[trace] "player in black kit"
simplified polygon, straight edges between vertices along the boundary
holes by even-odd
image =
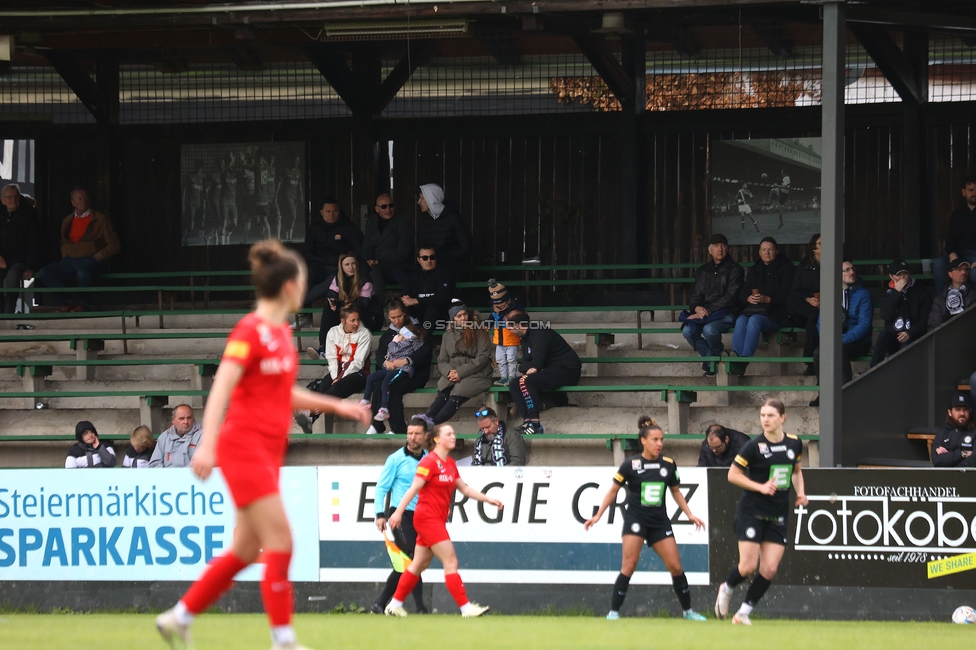
[[[682,565],[665,503],[666,489],[670,489],[673,499],[698,530],[704,528],[704,522],[693,515],[678,488],[680,483],[677,466],[673,460],[660,454],[663,447],[663,430],[647,416],[642,416],[638,423],[640,428],[639,439],[643,448],[643,454],[629,458],[622,464],[613,478],[613,483],[596,514],[583,524],[586,530],[598,523],[607,508],[616,502],[616,495],[621,486],[626,486],[628,491],[627,503],[622,534],[622,564],[620,573],[615,581],[608,620],[617,620],[632,576],[636,569],[642,548],[645,541],[661,558],[672,577],[673,586],[681,604],[685,619],[699,621],[707,620],[692,609],[690,589]]]
[[[714,611],[721,620],[728,615],[732,589],[759,569],[748,590],[744,601],[732,620],[734,624],[751,625],[750,613],[772,583],[786,549],[789,508],[789,493],[791,482],[796,491],[795,506],[808,506],[801,467],[802,443],[795,435],[783,433],[783,428],[786,418],[784,405],[779,399],[769,398],[763,404],[760,415],[763,432],[744,445],[730,467],[728,478],[730,483],[744,489],[734,520],[735,537],[738,542],[739,560],[719,589]]]

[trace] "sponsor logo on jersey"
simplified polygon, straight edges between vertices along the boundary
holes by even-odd
[[[442,474],[438,475],[438,481],[441,482],[445,482],[449,483],[454,481],[454,477],[450,475],[445,474]]]
[[[788,450],[786,456],[791,460],[795,459],[796,455],[794,451],[792,450]]]
[[[250,347],[248,342],[240,340],[234,340],[232,341],[228,341],[223,356],[241,360],[245,360],[249,357]]]
[[[636,460],[632,460],[632,468],[634,471],[638,471],[642,470],[642,462],[638,459],[634,459]]]
[[[663,500],[665,491],[665,487],[664,483],[658,482],[643,482],[641,486],[640,496],[642,505],[654,507],[660,506]]]
[[[758,446],[760,453],[764,454],[768,454],[769,452],[769,446],[765,443],[759,443]]]
[[[418,466],[417,472],[416,473],[421,476],[425,477],[429,476],[429,469],[426,467]]]
[[[667,469],[665,468],[661,468],[660,470],[660,474],[662,477],[666,477],[668,473]]]
[[[791,477],[793,469],[793,465],[771,465],[770,468],[769,480],[773,481],[777,488],[781,490],[789,489],[791,482]]]
[[[775,452],[782,452],[787,450],[787,449],[786,445],[775,445],[770,447],[770,451]]]
[[[261,373],[267,375],[281,374],[285,372],[289,372],[293,369],[295,361],[290,356],[281,358],[277,357],[266,358],[261,360],[260,367]]]

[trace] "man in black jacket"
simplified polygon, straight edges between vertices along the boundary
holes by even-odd
[[[338,256],[347,251],[358,255],[363,245],[364,238],[361,230],[342,213],[338,201],[332,197],[325,197],[320,204],[321,219],[314,219],[305,236],[304,255],[308,268],[308,284],[309,290],[305,300],[305,305],[311,305],[314,301],[325,297],[331,277],[338,273]]]
[[[973,454],[974,430],[974,424],[971,419],[971,406],[969,398],[961,393],[953,396],[949,406],[945,425],[936,435],[933,443],[932,462],[934,467],[976,467],[976,458]]]
[[[718,424],[708,426],[705,439],[702,444],[698,462],[698,467],[730,467],[739,451],[751,438],[740,431],[727,428]]]
[[[957,208],[950,214],[945,241],[945,253],[933,261],[933,275],[936,292],[942,291],[947,281],[948,263],[959,257],[969,262],[971,266],[976,263],[976,175],[970,175],[963,180],[961,192],[965,201],[964,205]],[[970,277],[975,283],[976,278]]]
[[[404,216],[396,215],[395,205],[389,194],[383,193],[376,198],[374,208],[375,214],[370,216],[366,225],[365,237],[361,254],[370,266],[370,277],[375,294],[383,296],[387,281],[395,282],[402,287],[408,282],[413,266],[412,256],[414,235],[412,224]]]
[[[887,266],[890,282],[888,291],[882,299],[880,306],[880,315],[884,322],[884,330],[879,334],[870,364],[871,368],[882,362],[885,357],[898,351],[901,347],[923,336],[927,331],[928,318],[932,307],[933,299],[930,290],[916,283],[909,272],[907,263],[903,260],[896,260]]]
[[[417,265],[403,287],[402,303],[408,308],[410,314],[428,334],[436,330],[442,330],[449,320],[448,311],[452,299],[457,296],[457,290],[454,284],[452,271],[445,267],[439,266],[439,255],[437,249],[431,245],[422,244],[417,253]]]
[[[976,302],[976,286],[970,280],[970,264],[964,258],[958,257],[949,264],[948,278],[949,283],[934,299],[928,319],[928,329],[935,329]]]
[[[473,252],[471,235],[455,204],[451,202],[445,202],[443,189],[434,183],[420,186],[421,194],[417,202],[421,210],[417,223],[418,245],[429,245],[440,251],[442,266],[449,268],[456,276],[461,275],[463,270],[469,266]]]
[[[407,360],[414,369],[413,376],[405,375],[389,385],[389,400],[387,406],[389,413],[388,422],[391,433],[405,434],[407,429],[404,415],[403,396],[425,386],[430,377],[431,363],[433,351],[433,340],[431,336],[427,336],[421,348]],[[404,304],[398,300],[392,300],[387,306],[387,315],[390,325],[380,338],[376,354],[377,362],[381,363],[393,338],[406,323],[409,316]],[[375,419],[382,402],[382,382],[376,382],[371,399],[371,406],[374,417],[372,424],[366,433],[371,434],[382,433],[385,429],[384,423]]]
[[[513,312],[507,316],[508,327],[514,335],[521,339],[522,361],[518,368],[523,376],[510,384],[510,394],[524,422],[519,430],[523,435],[542,434],[543,430],[539,416],[541,408],[541,392],[552,391],[563,386],[578,385],[581,374],[581,363],[578,356],[558,332],[548,328],[534,327],[525,312]]]
[[[5,207],[0,218],[0,275],[5,289],[18,288],[22,280],[29,280],[40,266],[41,246],[41,232],[39,220],[34,206],[22,197],[17,184],[8,184],[0,193],[0,201]],[[14,293],[4,293],[4,313],[14,313],[18,294]]]
[[[711,237],[708,249],[711,260],[696,270],[694,287],[690,297],[688,314],[683,314],[685,319],[682,333],[687,341],[702,357],[721,356],[723,351],[722,334],[730,329],[735,321],[739,293],[744,281],[744,273],[742,267],[728,256],[728,240],[723,234],[716,234]],[[714,371],[708,362],[701,364],[706,376],[714,376]]]

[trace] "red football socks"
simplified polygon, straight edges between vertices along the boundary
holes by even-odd
[[[459,607],[462,607],[469,603],[466,593],[464,585],[458,573],[445,574],[445,585]]]
[[[420,577],[409,571],[404,571],[399,580],[393,599],[402,603],[413,590],[419,581]]]
[[[291,552],[265,552],[263,556],[265,564],[265,572],[260,587],[265,610],[273,627],[289,626],[294,606],[293,589],[288,577],[288,573],[291,557]]]
[[[236,557],[231,551],[213,560],[202,576],[195,582],[181,600],[192,615],[200,614],[220,598],[220,596],[232,586],[234,576],[248,565]]]

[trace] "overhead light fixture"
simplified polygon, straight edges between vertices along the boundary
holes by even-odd
[[[604,34],[610,37],[619,37],[620,35],[633,33],[633,30],[627,28],[625,24],[625,19],[623,13],[619,12],[608,12],[603,14],[601,28],[594,30],[594,33]]]
[[[439,38],[463,36],[469,34],[469,21],[462,19],[422,19],[418,20],[378,21],[338,23],[328,23],[324,25],[324,33],[320,40],[331,41],[368,40],[397,40],[405,38]]]

